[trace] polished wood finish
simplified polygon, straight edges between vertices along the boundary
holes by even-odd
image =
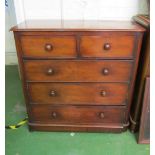
[[[119,31],[144,32],[145,30],[145,29],[134,22],[126,21],[112,21],[90,20],[85,20],[87,21],[81,20],[27,20],[11,28],[12,31],[18,31],[22,32],[33,31],[57,31],[55,32],[62,31],[115,31],[113,32]]]
[[[75,123],[82,124],[103,124],[105,123],[112,124],[110,123],[117,124],[123,123],[124,113],[124,108],[120,107],[112,107],[96,106],[98,107],[90,106],[44,106],[42,105],[38,106],[35,105],[31,106],[31,114],[32,118],[31,122],[41,123],[45,123],[64,124],[77,124]],[[103,116],[104,113],[104,118]]]
[[[41,36],[21,36],[20,40],[21,40],[22,51],[23,53],[23,57],[31,57],[42,58],[40,57],[49,58],[54,58],[59,57],[63,58],[72,57],[70,58],[76,57],[76,42],[75,37],[69,36],[60,36],[62,37],[56,36],[50,36],[50,33],[49,35]]]
[[[97,60],[99,61],[93,60],[86,60],[88,61],[80,60],[62,60],[64,61],[56,60],[30,60],[29,60],[24,61],[24,67],[27,81],[34,81],[65,82],[126,82],[130,81],[131,71],[132,71],[133,61],[123,61],[111,60],[107,61]]]
[[[79,124],[59,124],[49,123],[51,124],[43,123],[32,123],[28,122],[28,124],[31,132],[32,131],[49,131],[47,132],[52,131],[64,131],[62,132],[66,131],[71,132],[69,131],[80,132],[112,132],[119,133],[123,131],[126,131],[127,127],[126,126],[122,126],[122,124],[114,124],[110,123],[112,124],[107,123],[101,124],[82,124],[82,125],[78,123]]]
[[[80,51],[82,56],[84,57],[88,57],[113,58],[111,57],[120,58],[133,58],[134,50],[134,43],[135,37],[132,35],[124,35],[123,33],[120,35],[114,33],[112,34],[107,34],[100,36],[82,36],[80,39]]]
[[[76,105],[125,105],[126,103],[127,98],[128,94],[128,84],[124,83],[113,83],[115,84],[109,83],[29,83],[28,88],[29,95],[31,104],[51,104],[51,105],[55,104]]]
[[[32,130],[47,131],[70,131],[113,132],[121,132],[126,130],[128,126],[128,120],[134,85],[135,78],[141,45],[144,29],[136,24],[131,22],[97,21],[25,21],[25,22],[12,28],[14,32],[23,87],[29,119],[28,123],[30,131]]]

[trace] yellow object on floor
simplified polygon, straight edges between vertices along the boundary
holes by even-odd
[[[28,117],[27,117],[21,121],[17,124],[15,125],[10,125],[4,127],[7,129],[17,129],[23,125],[27,123]]]

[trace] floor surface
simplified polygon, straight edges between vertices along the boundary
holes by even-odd
[[[18,129],[14,130],[6,130],[6,155],[149,155],[150,149],[150,145],[144,145],[137,144],[136,140],[135,135],[128,131],[120,134],[104,133],[81,133],[59,132],[29,132],[26,124]],[[18,70],[17,66],[6,66],[6,125],[10,124],[14,124],[23,119],[26,115],[24,100],[21,87],[21,82],[19,78]]]

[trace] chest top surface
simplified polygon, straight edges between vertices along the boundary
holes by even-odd
[[[11,28],[11,31],[136,31],[141,32],[145,31],[145,29],[139,25],[134,22],[130,21],[108,21],[90,20],[85,21],[81,20],[27,20]]]

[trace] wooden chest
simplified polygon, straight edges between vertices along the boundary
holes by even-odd
[[[29,130],[50,131],[77,131],[118,132],[125,131],[129,124],[128,119],[135,79],[144,29],[134,23],[128,22],[89,21],[26,21],[12,28],[14,32],[19,63],[23,87],[29,119]]]

